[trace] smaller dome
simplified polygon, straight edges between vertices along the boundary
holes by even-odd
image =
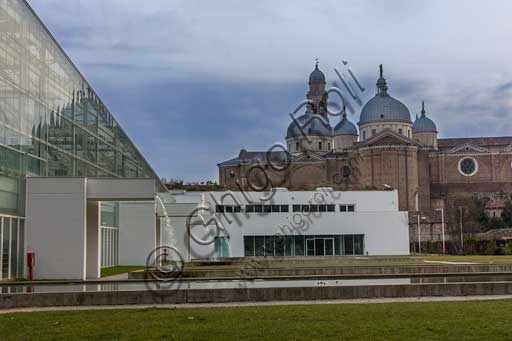
[[[352,122],[347,119],[347,115],[343,113],[343,117],[341,121],[335,126],[334,131],[334,136],[345,135],[347,135],[358,136],[358,132],[356,127]]]
[[[415,122],[413,123],[412,128],[413,133],[419,133],[428,132],[437,133],[437,128],[435,124],[430,118],[426,117],[424,106],[424,102],[422,102],[422,107],[421,116],[416,118]]]
[[[325,83],[325,76],[322,71],[320,71],[318,67],[318,63],[316,63],[315,68],[309,77],[309,83]]]
[[[305,114],[297,118],[297,122],[293,121],[290,124],[287,130],[287,139],[292,138],[300,137],[305,135],[309,136],[333,137],[332,128],[328,120],[323,118],[319,115],[315,114],[308,110]]]

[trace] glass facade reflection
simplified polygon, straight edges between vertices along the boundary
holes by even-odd
[[[25,256],[24,233],[24,177],[29,176],[67,176],[159,179],[140,153],[129,139],[118,123],[58,44],[25,0],[0,0],[0,246],[0,279],[22,277]],[[111,266],[117,264],[119,235],[118,210],[115,204],[102,203],[101,254],[102,266]]]
[[[158,178],[108,110],[24,0],[0,0],[0,189],[0,214],[23,216],[23,179],[24,175],[51,176],[126,177],[143,177]]]

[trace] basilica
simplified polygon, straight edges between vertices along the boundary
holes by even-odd
[[[306,95],[308,103],[305,113],[292,120],[286,132],[286,150],[253,151],[241,150],[237,157],[218,164],[220,184],[227,188],[254,188],[258,183],[298,190],[310,190],[319,187],[332,187],[338,189],[352,189],[393,188],[399,191],[399,208],[403,211],[429,213],[447,206],[447,198],[456,193],[487,195],[512,192],[512,137],[485,137],[439,138],[436,124],[429,116],[424,104],[410,106],[419,109],[413,121],[409,107],[399,100],[393,97],[381,67],[380,76],[377,80],[375,96],[362,106],[357,124],[351,122],[345,113],[339,116],[329,115],[327,111],[328,96],[325,75],[316,64],[308,79],[309,90]],[[278,168],[279,163],[287,165]]]

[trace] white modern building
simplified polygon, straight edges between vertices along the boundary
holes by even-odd
[[[397,190],[373,191],[334,191],[329,188],[320,188],[315,191],[290,191],[284,189],[275,189],[272,193],[255,192],[213,192],[175,195],[177,204],[168,205],[174,207],[183,207],[188,205],[189,214],[177,214],[171,219],[176,230],[177,248],[185,251],[187,259],[256,256],[324,256],[347,255],[409,255],[409,242],[408,213],[398,210],[398,194]],[[188,195],[196,201],[196,207],[185,199]]]

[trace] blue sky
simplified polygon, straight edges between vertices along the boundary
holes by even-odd
[[[307,79],[317,57],[330,85],[337,79],[333,69],[345,59],[366,88],[362,98],[374,96],[378,65],[382,62],[391,94],[405,103],[413,116],[419,112],[421,100],[426,100],[427,115],[434,119],[442,137],[512,135],[512,47],[510,43],[512,36],[512,2],[507,0],[487,2],[469,0],[429,1],[392,0],[388,1],[292,1],[266,0],[255,2],[236,1],[154,0],[143,2],[136,0],[28,0],[32,6],[160,176],[194,181],[217,180],[217,163],[236,156],[242,147],[251,150],[265,150],[275,142],[283,142],[290,119],[288,115],[303,98],[307,90]],[[348,117],[357,123],[358,114]]]

